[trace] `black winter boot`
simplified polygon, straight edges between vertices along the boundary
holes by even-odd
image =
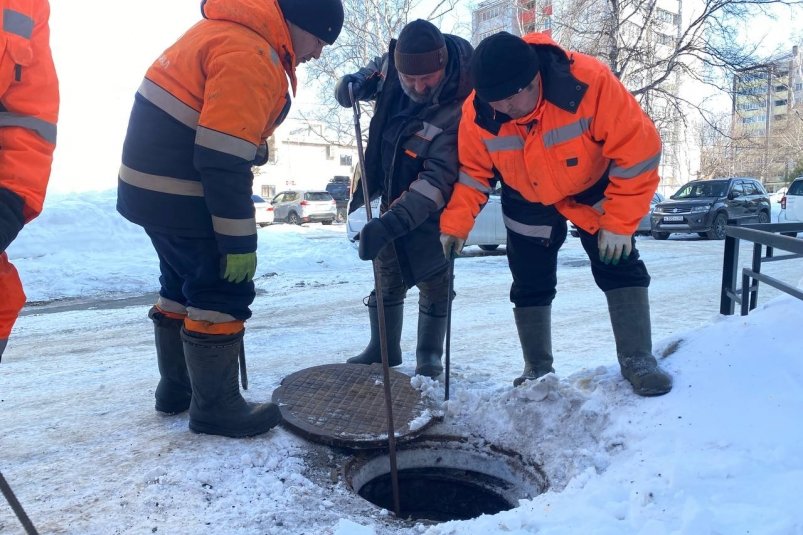
[[[402,362],[400,342],[403,322],[403,301],[392,304],[385,303],[384,310],[388,357],[389,366],[399,366]],[[368,306],[371,335],[369,343],[362,353],[347,360],[348,363],[363,364],[381,363],[381,352],[378,313],[376,303],[372,296],[369,300]]]
[[[672,377],[658,366],[656,359],[652,354],[650,311],[647,287],[628,287],[605,292],[617,349],[617,355],[623,377],[629,381],[637,394],[643,396],[656,396],[665,394],[672,389]]]
[[[147,314],[154,324],[155,342],[160,379],[155,392],[155,409],[160,412],[168,414],[176,414],[187,410],[190,405],[192,391],[189,378],[180,334],[183,324],[183,320],[171,318],[162,313],[158,308],[152,307]]]
[[[246,437],[264,433],[278,424],[281,418],[279,408],[271,402],[260,404],[248,402],[240,395],[238,372],[238,359],[244,332],[231,335],[214,335],[192,332],[182,329],[181,333],[192,387],[189,427],[193,432],[234,437]]]
[[[551,340],[551,305],[545,306],[523,307],[514,308],[514,316],[524,358],[525,366],[521,376],[513,381],[514,386],[518,386],[529,380],[534,380],[549,373],[554,373]]]
[[[446,317],[438,317],[419,311],[416,356],[417,366],[415,371],[416,375],[423,375],[435,379],[443,373],[443,366],[440,360],[443,354],[446,329]]]

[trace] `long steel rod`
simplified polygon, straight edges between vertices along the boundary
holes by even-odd
[[[398,518],[400,514],[400,505],[398,475],[396,456],[395,429],[393,417],[393,412],[388,354],[384,303],[378,259],[372,261],[375,286],[375,290],[379,328],[381,355],[383,371],[385,400],[388,426],[388,443],[394,512]],[[366,214],[366,223],[372,220],[371,200],[366,175],[360,120],[360,109],[359,102],[354,97],[352,83],[349,83],[348,89],[353,108],[355,133],[360,171],[360,177]]]
[[[450,254],[448,273],[448,291],[447,314],[446,328],[445,347],[445,401],[449,401],[450,391],[450,348],[451,330],[452,308],[454,280],[454,270],[455,256],[452,250]]]
[[[0,471],[0,489],[28,535],[38,535],[37,531],[18,500],[16,496]]]

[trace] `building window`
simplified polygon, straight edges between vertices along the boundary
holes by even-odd
[[[662,33],[656,32],[657,40],[658,43],[662,45],[668,46],[672,46],[674,42],[674,39],[670,36]]]
[[[774,103],[775,106],[786,106],[788,102],[788,100],[786,99],[778,99],[780,100],[775,100]]]
[[[676,25],[678,24],[678,15],[664,9],[657,8],[656,13],[656,17],[659,21]]]
[[[348,154],[341,154],[340,157],[340,165],[342,166],[346,166],[351,167],[352,165],[352,155]]]

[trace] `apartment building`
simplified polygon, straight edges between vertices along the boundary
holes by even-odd
[[[551,35],[552,27],[552,0],[485,0],[472,10],[472,32],[471,39],[472,45],[476,47],[482,39],[501,31],[505,31],[515,35],[522,35],[536,31],[544,32]]]
[[[269,160],[266,165],[256,169],[253,191],[267,199],[271,198],[280,191],[291,189],[324,189],[327,183],[335,176],[351,176],[353,168],[357,163],[356,145],[341,145],[328,140],[336,136],[327,133],[325,125],[289,118],[276,131],[268,141],[269,153]]]
[[[738,173],[758,176],[771,191],[784,184],[790,170],[800,158],[799,151],[789,144],[789,139],[803,134],[803,89],[802,56],[800,46],[794,45],[790,52],[772,57],[761,63],[734,73],[732,96],[732,129],[734,141],[732,145],[731,164]]]

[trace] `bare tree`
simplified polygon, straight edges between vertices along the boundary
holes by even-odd
[[[344,0],[344,25],[340,36],[333,46],[326,49],[321,59],[308,65],[307,74],[310,83],[319,96],[319,105],[301,116],[307,121],[321,123],[326,126],[321,135],[330,143],[352,144],[354,136],[352,112],[339,106],[334,98],[334,88],[337,80],[344,75],[356,72],[377,57],[381,57],[387,50],[390,40],[397,37],[402,28],[406,25],[412,12],[425,12],[422,17],[435,23],[454,8],[459,0],[437,0],[433,1],[417,0]],[[374,109],[369,105],[363,105],[365,119],[370,118]]]

